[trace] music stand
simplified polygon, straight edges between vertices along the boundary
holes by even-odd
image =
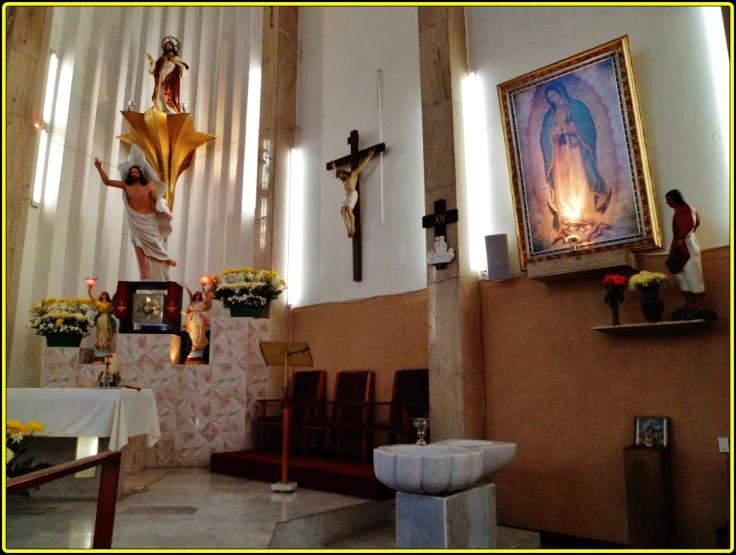
[[[297,486],[297,482],[288,482],[287,476],[288,470],[289,420],[288,391],[289,393],[289,366],[308,367],[313,366],[310,350],[307,343],[278,342],[260,342],[260,348],[267,366],[279,366],[283,361],[284,367],[284,395],[283,418],[282,451],[282,482],[272,483],[271,490],[281,492],[293,492]]]

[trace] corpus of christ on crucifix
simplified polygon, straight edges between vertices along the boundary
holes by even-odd
[[[380,143],[364,150],[359,150],[359,135],[357,130],[352,130],[347,140],[351,150],[350,154],[327,163],[325,168],[329,171],[335,170],[335,177],[343,181],[345,190],[344,199],[340,209],[342,218],[346,226],[348,238],[352,238],[353,250],[353,281],[362,281],[361,235],[360,224],[360,210],[359,195],[360,173],[366,166],[373,155],[385,152],[385,143]],[[350,163],[350,171],[341,168]]]

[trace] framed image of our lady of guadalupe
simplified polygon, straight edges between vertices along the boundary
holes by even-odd
[[[647,156],[628,40],[624,37],[498,85],[512,187],[522,270],[531,262],[617,249],[644,250],[661,248],[662,239]],[[571,236],[577,243],[577,252],[572,253],[570,247]]]

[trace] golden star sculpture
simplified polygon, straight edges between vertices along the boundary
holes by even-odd
[[[180,175],[190,166],[194,152],[201,145],[216,138],[215,136],[195,131],[190,113],[174,114],[167,114],[155,108],[151,108],[143,113],[122,110],[123,116],[130,125],[133,130],[116,138],[126,143],[139,146],[148,161],[166,186],[166,200],[169,210],[173,210],[176,183]]]

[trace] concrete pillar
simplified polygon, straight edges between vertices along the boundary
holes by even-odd
[[[5,278],[7,286],[6,314],[11,315],[15,314],[27,215],[30,205],[32,183],[38,132],[32,128],[32,123],[40,120],[40,116],[44,81],[48,62],[44,39],[52,18],[53,8],[41,7],[16,6],[7,8],[7,50],[5,62],[7,66],[6,145],[6,208],[7,212],[6,231],[7,244],[6,259],[7,268]]]
[[[484,438],[485,390],[483,369],[481,303],[478,276],[469,271],[469,241],[462,111],[461,81],[468,73],[464,7],[418,7],[425,194],[425,215],[434,212],[434,201],[445,198],[447,210],[458,208],[459,223],[447,225],[447,244],[455,250],[456,257],[446,269],[437,270],[433,265],[427,269],[429,332],[430,410],[430,432],[432,441],[454,438]],[[434,233],[430,227],[426,237],[427,251],[434,247]]]
[[[288,244],[288,196],[290,154],[296,139],[296,90],[298,61],[298,7],[264,7],[263,25],[262,84],[261,88],[258,175],[256,201],[254,245],[254,267],[274,270],[286,279]],[[282,294],[280,298],[271,303],[269,312],[271,341],[289,341],[291,332],[290,310],[285,303],[286,294]]]

